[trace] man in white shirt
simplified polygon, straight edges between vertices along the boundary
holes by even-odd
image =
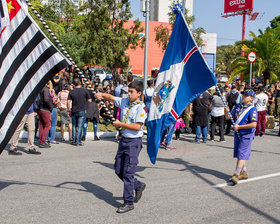
[[[268,101],[268,97],[267,94],[264,93],[264,88],[265,87],[262,86],[258,87],[258,93],[255,98],[254,103],[258,113],[257,125],[256,129],[255,136],[261,136],[261,137],[265,134],[266,122],[266,110]]]

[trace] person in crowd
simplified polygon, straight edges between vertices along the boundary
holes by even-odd
[[[128,87],[130,83],[131,83],[135,80],[134,79],[132,75],[128,75],[127,80],[127,84],[124,85],[121,89],[120,97],[125,98],[129,97],[128,96],[128,93],[129,87]]]
[[[192,105],[193,113],[193,121],[195,128],[196,134],[194,142],[196,143],[200,143],[201,134],[202,132],[203,142],[204,143],[208,142],[207,141],[207,129],[209,121],[208,117],[208,113],[209,103],[210,102],[212,101],[213,97],[208,91],[206,91],[203,93],[193,101]]]
[[[47,141],[48,142],[52,144],[59,144],[55,140],[56,129],[58,116],[58,111],[57,107],[58,99],[54,89],[53,88],[52,83],[53,82],[49,81],[48,86],[50,93],[50,95],[52,99],[53,105],[53,109],[51,113],[51,128],[48,134]]]
[[[124,213],[130,211],[134,209],[134,203],[138,202],[141,198],[143,192],[146,186],[146,184],[138,180],[134,177],[137,167],[139,154],[142,148],[142,140],[144,124],[147,116],[145,105],[140,99],[144,89],[144,84],[140,81],[135,81],[131,83],[130,82],[129,87],[128,98],[122,98],[113,96],[109,94],[103,93],[99,93],[95,94],[95,98],[109,100],[115,103],[115,105],[123,110],[123,122],[117,120],[112,123],[117,128],[122,128],[122,137],[119,143],[118,151],[115,160],[114,169],[115,167],[115,172],[118,176],[124,183],[124,192],[123,196],[124,200],[124,204],[118,208],[117,213]],[[135,192],[135,198],[134,195],[134,190]]]
[[[24,126],[25,125],[26,125],[28,133],[28,152],[31,154],[40,154],[42,153],[35,149],[34,142],[34,132],[35,128],[34,119],[34,115],[33,104],[32,104],[25,114],[19,125],[13,135],[11,139],[11,143],[8,155],[22,155],[22,153],[17,150],[17,147],[20,134]]]
[[[121,78],[119,81],[118,79],[118,84],[116,88],[115,89],[115,95],[116,97],[120,97],[121,93],[121,89],[122,89],[124,85],[124,82]]]
[[[66,124],[68,127],[69,137],[69,141],[72,141],[72,120],[70,116],[69,117],[69,112],[67,106],[67,102],[70,89],[70,86],[66,83],[65,82],[64,88],[58,94],[58,107],[60,112],[61,130],[61,140],[64,141],[65,141],[64,134]],[[70,108],[72,107],[70,103]]]
[[[163,132],[160,145],[160,146],[158,147],[163,148],[166,150],[173,150],[176,148],[170,144],[172,143],[172,138],[175,131],[175,126],[176,122],[173,123],[165,130]]]
[[[100,140],[100,139],[97,134],[97,125],[99,121],[99,109],[97,104],[95,101],[94,95],[92,91],[91,92],[89,88],[87,88],[91,97],[92,102],[87,102],[86,113],[86,117],[84,122],[83,131],[82,141],[85,141],[86,139],[88,125],[89,121],[92,121],[93,125],[94,135],[94,140],[96,141]]]
[[[255,78],[252,78],[251,83],[251,89],[254,89],[256,85]]]
[[[149,113],[151,104],[154,91],[154,80],[148,80],[147,83],[147,89],[145,89],[143,94],[144,98],[144,102],[147,109],[149,115]]]
[[[276,102],[276,118],[280,118],[280,83],[279,79],[276,83],[276,92],[275,96]]]
[[[239,103],[239,99],[241,94],[240,93],[237,89],[236,85],[233,84],[231,88],[231,89],[230,93],[226,96],[226,100],[230,111],[232,111],[233,107]],[[226,122],[227,124],[226,133],[224,134],[229,135],[231,131],[231,129],[232,123],[230,119],[227,119]]]
[[[270,116],[274,116],[275,114],[275,86],[272,84],[270,88],[269,88],[267,92],[268,98],[268,113]]]
[[[257,125],[257,109],[253,106],[253,102],[255,95],[254,91],[249,89],[243,92],[242,101],[242,105],[235,106],[231,113],[235,122],[235,126],[233,127],[235,131],[234,138],[234,158],[237,158],[236,168],[234,174],[230,180],[233,184],[237,184],[239,180],[246,179],[248,178],[248,175],[245,163],[250,158],[251,150],[251,144],[254,138],[255,129]]]
[[[210,113],[211,117],[211,123],[210,140],[213,141],[214,141],[216,128],[216,124],[218,124],[219,128],[220,142],[225,142],[224,133],[224,122],[225,118],[224,113],[224,105],[220,96],[219,95],[218,91],[217,91],[213,94],[212,105],[212,109]]]
[[[89,93],[88,90],[82,88],[80,79],[78,78],[74,78],[73,85],[74,83],[75,88],[69,92],[67,103],[67,109],[70,111],[71,108],[72,126],[72,137],[73,139],[72,144],[75,145],[83,146],[83,143],[81,142],[82,132],[83,125],[86,114],[86,102],[90,102],[92,101]],[[72,108],[71,105],[71,101],[72,103]]]
[[[52,98],[50,94],[49,87],[48,89],[49,84],[47,83],[43,88],[40,93],[40,98],[38,103],[36,102],[37,103],[39,108],[38,107],[37,114],[38,114],[40,127],[39,128],[39,148],[48,148],[51,146],[45,142],[48,134],[51,127],[51,113],[53,109],[53,103]]]
[[[260,86],[262,87],[258,87],[258,91],[254,101],[256,109],[258,114],[257,125],[256,129],[255,136],[259,136],[261,137],[265,134],[266,124],[266,118],[268,98],[267,94],[264,93],[264,87]]]
[[[180,133],[183,131],[180,131],[185,129],[185,123],[182,117],[180,116],[177,120],[175,126],[175,139],[178,140],[180,139]]]

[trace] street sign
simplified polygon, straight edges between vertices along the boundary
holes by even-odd
[[[248,59],[250,63],[254,63],[256,61],[257,57],[256,53],[254,51],[250,51],[252,52],[249,52],[248,57]]]

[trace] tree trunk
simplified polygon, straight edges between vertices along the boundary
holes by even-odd
[[[265,70],[263,73],[264,77],[264,83],[266,83],[266,80],[270,80],[270,71],[269,70]]]

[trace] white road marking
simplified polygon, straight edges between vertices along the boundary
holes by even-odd
[[[254,181],[264,179],[273,177],[280,176],[280,172],[272,174],[270,174],[257,177],[250,178],[245,180],[242,180],[238,181],[238,184],[240,184]],[[228,186],[232,186],[233,184],[233,183],[229,181],[229,182],[221,184],[213,185],[211,185],[215,188],[222,188]]]

